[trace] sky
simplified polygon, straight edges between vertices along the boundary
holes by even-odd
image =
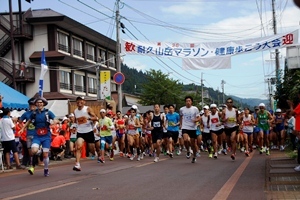
[[[121,22],[125,25],[125,33],[121,32],[120,39],[131,39],[143,41],[180,42],[214,42],[239,40],[273,35],[272,14],[271,0],[121,0],[120,5]],[[131,55],[125,55],[123,62],[128,66],[144,72],[151,69],[160,70],[165,73],[171,78],[183,83],[200,85],[202,72],[205,86],[221,91],[221,80],[225,80],[224,91],[226,95],[232,95],[244,98],[253,98],[268,99],[268,92],[267,79],[275,76],[275,67],[274,52],[266,51],[262,52],[232,57],[232,69],[212,70],[182,70],[182,60],[177,58],[167,59],[159,59],[151,57]],[[65,15],[111,38],[116,40],[115,15],[115,0],[34,0],[31,4],[22,0],[22,10],[48,8]],[[293,0],[276,0],[275,8],[278,34],[299,29],[300,19],[300,9],[294,5]],[[8,0],[1,0],[0,12],[9,12]],[[280,49],[280,66],[283,70],[283,62],[286,55],[286,49]],[[12,0],[14,12],[19,8],[16,0]]]

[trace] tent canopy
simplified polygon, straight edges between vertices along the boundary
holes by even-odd
[[[27,109],[28,107],[28,102],[29,98],[21,93],[15,90],[2,82],[0,82],[0,94],[2,97],[2,104],[4,108],[8,108],[12,110],[17,109]]]

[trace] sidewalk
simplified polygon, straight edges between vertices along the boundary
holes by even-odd
[[[300,199],[300,172],[295,172],[294,167],[298,165],[295,159],[292,159],[287,156],[286,152],[279,151],[277,150],[273,150],[270,157],[266,159],[266,172],[265,185],[266,195],[268,200],[273,200]]]

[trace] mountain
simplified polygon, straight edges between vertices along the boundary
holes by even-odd
[[[253,106],[257,106],[261,103],[264,103],[267,107],[269,103],[269,101],[268,100],[255,98],[242,98],[235,96],[233,96],[231,97],[242,104],[246,104],[245,105],[247,104],[251,110],[255,107]]]

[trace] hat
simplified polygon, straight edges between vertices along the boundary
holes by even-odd
[[[202,108],[205,109],[209,109],[209,107],[210,106],[206,105]]]
[[[254,107],[255,110],[259,110],[259,107],[257,106]]]
[[[29,99],[28,102],[29,105],[35,105],[35,98],[33,97]]]
[[[74,114],[72,113],[68,115],[70,116],[68,117],[74,117]]]
[[[277,108],[275,112],[277,113],[281,113],[282,112],[280,108],[278,108],[278,110]]]
[[[132,108],[136,110],[139,108],[135,105],[132,105],[131,109]]]
[[[81,100],[85,100],[84,96],[78,96],[76,99],[76,101]]]
[[[204,113],[204,111],[202,109],[200,112],[200,115],[203,115]]]
[[[106,110],[105,109],[101,109],[100,112],[101,113],[106,113]]]
[[[41,100],[44,104],[44,106],[48,105],[48,104],[47,100],[43,97],[40,97],[36,98],[34,102],[36,103],[37,101]]]
[[[65,122],[63,121],[68,120],[68,118],[67,117],[63,117],[62,122]]]
[[[113,115],[113,113],[110,109],[107,113],[107,115]]]
[[[265,107],[265,104],[264,103],[260,103],[259,106],[260,107]]]
[[[217,108],[217,105],[216,104],[212,104],[211,103],[210,108]]]

